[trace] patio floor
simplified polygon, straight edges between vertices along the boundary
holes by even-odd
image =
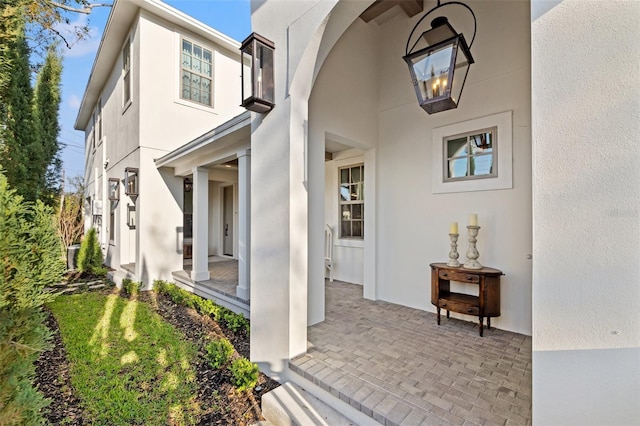
[[[484,332],[484,338],[478,335],[477,322],[443,318],[440,326],[436,325],[436,314],[389,303],[362,299],[362,286],[333,281],[326,283],[326,320],[308,329],[309,352],[289,363],[291,369],[381,423],[391,425],[531,425],[531,337],[493,328]]]

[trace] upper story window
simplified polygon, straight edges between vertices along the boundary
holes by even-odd
[[[127,39],[122,51],[122,57],[123,63],[122,67],[123,81],[123,105],[127,105],[131,100],[131,54],[130,39]]]
[[[448,181],[463,180],[493,177],[497,175],[497,162],[495,161],[497,152],[496,140],[497,128],[492,128],[479,130],[448,137],[444,139],[446,158],[444,181]]]
[[[352,166],[339,169],[340,182],[339,193],[340,215],[340,234],[341,238],[346,238],[363,239],[364,235],[364,164]]]
[[[98,145],[102,140],[103,133],[102,110],[102,100],[99,100],[96,106],[95,124],[95,128]]]
[[[181,98],[209,106],[212,106],[212,62],[213,58],[212,51],[186,40],[182,40],[181,67]]]

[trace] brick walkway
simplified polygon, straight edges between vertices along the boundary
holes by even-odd
[[[337,282],[326,282],[326,321],[308,328],[309,352],[290,362],[290,368],[381,423],[391,425],[531,425],[531,337],[496,329],[485,330],[482,339],[477,332],[477,322],[442,318],[442,326],[437,326],[435,314],[385,302],[363,300],[361,286]]]

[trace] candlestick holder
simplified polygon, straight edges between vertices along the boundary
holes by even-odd
[[[468,239],[469,243],[469,246],[466,254],[467,260],[464,264],[464,268],[471,269],[482,269],[482,265],[476,260],[479,258],[479,253],[476,247],[477,237],[480,227],[481,226],[473,226],[469,225],[467,227],[469,235]]]
[[[459,236],[460,235],[456,233],[454,234],[450,233],[449,235],[451,243],[451,249],[449,253],[449,261],[446,265],[453,267],[457,267],[461,266],[457,259],[459,258],[459,254],[457,250],[457,241]]]

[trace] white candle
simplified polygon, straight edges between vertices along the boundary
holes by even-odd
[[[478,222],[477,219],[477,214],[470,214],[469,217],[469,225],[472,226],[477,226]]]
[[[458,234],[458,222],[451,222],[450,225],[450,234]]]

